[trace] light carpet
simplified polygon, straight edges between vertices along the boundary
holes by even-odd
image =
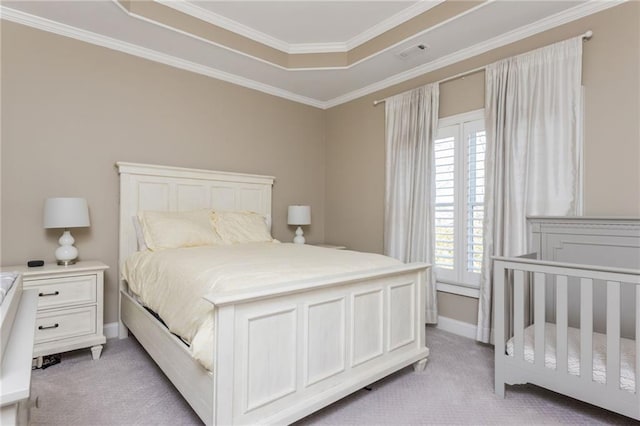
[[[427,340],[431,355],[425,371],[417,374],[409,367],[374,384],[371,391],[361,390],[300,421],[299,425],[450,424],[632,424],[633,420],[531,385],[508,386],[505,400],[493,394],[493,351],[491,347],[428,326]],[[92,361],[88,349],[63,354],[62,363],[43,370],[33,370],[32,392],[39,397],[39,407],[31,410],[32,423],[38,425],[172,425],[201,424],[200,420],[134,338],[108,341],[100,360]]]

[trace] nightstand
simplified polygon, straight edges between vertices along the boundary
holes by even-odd
[[[33,357],[37,357],[39,367],[43,356],[77,349],[90,347],[94,361],[99,358],[106,339],[103,333],[103,296],[104,272],[109,266],[97,261],[81,261],[67,267],[54,264],[46,264],[42,267],[10,266],[1,268],[5,271],[15,271],[22,274],[24,289],[38,289],[38,300]]]
[[[318,247],[320,247],[334,249],[341,250],[345,250],[346,248],[346,246],[337,245],[327,244],[322,243],[320,244],[311,244]]]

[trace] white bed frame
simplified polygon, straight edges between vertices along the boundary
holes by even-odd
[[[635,365],[640,366],[640,219],[575,217],[571,218],[529,218],[531,248],[535,253],[516,258],[494,258],[495,393],[504,397],[506,384],[532,383],[630,417],[640,421],[640,368],[635,369],[635,393],[620,389],[620,336],[635,339]],[[606,334],[606,385],[592,381],[592,368],[581,368],[593,365],[593,330]],[[580,328],[580,377],[568,374],[567,334],[569,326]],[[553,369],[545,367],[544,345],[545,321],[555,323],[557,336],[556,349],[557,368]],[[524,360],[524,329],[534,323],[534,363]],[[514,356],[506,355],[506,342],[513,337]],[[508,322],[513,324],[513,332],[509,331]]]
[[[130,297],[126,282],[122,280],[120,291],[120,338],[126,337],[129,329],[206,424],[291,423],[367,385],[411,364],[418,371],[424,369],[429,352],[425,344],[425,288],[428,264],[408,264],[388,268],[291,283],[208,298],[215,307],[214,366],[211,373],[190,356],[187,347]],[[120,174],[120,265],[138,248],[132,218],[141,210],[180,211],[207,207],[228,210],[252,210],[270,217],[273,177],[118,162],[117,166]]]

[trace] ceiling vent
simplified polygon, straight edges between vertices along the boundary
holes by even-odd
[[[403,60],[407,60],[424,54],[428,51],[429,47],[430,46],[424,43],[420,43],[409,47],[395,54],[399,58]]]

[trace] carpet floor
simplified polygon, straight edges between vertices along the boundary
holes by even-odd
[[[371,391],[361,390],[298,422],[299,425],[320,425],[479,424],[633,424],[630,419],[531,385],[508,386],[505,400],[493,394],[493,352],[491,347],[428,326],[427,341],[432,353],[424,373],[414,373],[410,366],[374,384]],[[92,361],[88,350],[70,352],[63,354],[61,363],[42,370],[33,370],[32,393],[39,397],[39,407],[31,410],[32,425],[176,425],[201,424],[200,420],[134,338],[124,340],[109,340],[99,361]]]

